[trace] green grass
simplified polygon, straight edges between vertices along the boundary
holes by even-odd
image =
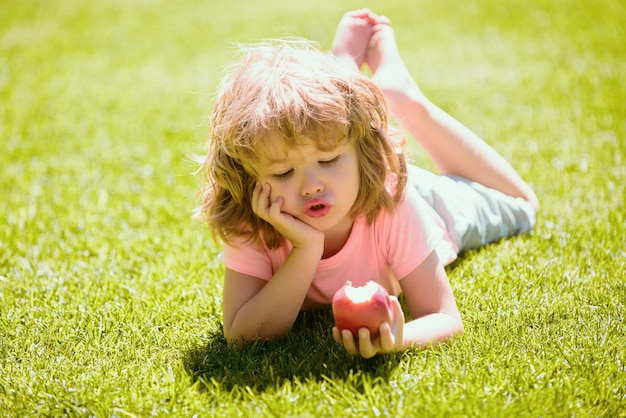
[[[212,93],[232,50],[228,43],[288,35],[313,38],[328,48],[341,13],[363,5],[355,1],[284,2],[204,1],[14,1],[0,0],[0,408],[0,416],[508,416],[626,416],[626,274],[625,191],[626,177],[626,30],[626,6],[620,1],[402,1],[368,5],[392,18],[402,51],[413,74],[430,97],[492,143],[537,190],[543,209],[534,234],[510,239],[464,255],[448,271],[466,326],[466,335],[437,350],[413,351],[367,360],[350,357],[331,340],[329,312],[303,314],[292,333],[282,340],[238,349],[226,346],[221,331],[221,264],[215,259],[220,250],[202,225],[191,219],[198,182],[191,156],[202,152]],[[417,148],[414,160],[428,164]]]

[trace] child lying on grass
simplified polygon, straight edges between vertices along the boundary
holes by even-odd
[[[532,229],[539,203],[533,191],[495,150],[456,120],[427,99],[409,73],[399,53],[389,19],[364,9],[346,13],[339,23],[330,55],[304,42],[265,43],[248,48],[222,84],[213,110],[203,171],[206,177],[200,213],[224,244],[225,273],[223,302],[224,334],[229,343],[274,338],[286,334],[301,311],[330,305],[334,293],[349,279],[356,287],[374,279],[392,295],[393,319],[380,325],[380,335],[372,338],[367,328],[361,328],[356,336],[348,330],[333,329],[333,338],[351,354],[366,357],[407,349],[435,345],[463,332],[463,325],[444,266],[454,260],[459,252]],[[398,134],[388,127],[388,109],[429,154],[440,173],[435,174],[405,163]],[[412,319],[406,320],[396,296],[403,292]],[[371,80],[359,71],[366,64],[373,74]]]

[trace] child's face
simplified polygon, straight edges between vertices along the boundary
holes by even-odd
[[[261,159],[263,169],[258,180],[263,184],[269,184],[271,188],[270,202],[281,196],[284,200],[281,210],[319,230],[330,232],[334,229],[351,227],[353,220],[349,214],[358,194],[359,188],[359,166],[356,152],[352,144],[343,144],[331,151],[321,151],[310,142],[285,152],[279,152]]]

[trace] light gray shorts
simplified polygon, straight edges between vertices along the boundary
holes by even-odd
[[[409,164],[408,184],[414,187],[425,200],[441,217],[444,221],[450,238],[458,245],[458,253],[470,249],[474,249],[508,236],[529,232],[535,224],[536,218],[534,210],[524,199],[512,197],[501,192],[463,178],[444,175],[439,175]]]

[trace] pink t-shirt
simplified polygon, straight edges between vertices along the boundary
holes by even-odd
[[[331,257],[321,260],[303,305],[302,310],[330,304],[334,294],[348,279],[356,286],[362,285],[371,280],[376,281],[386,288],[391,294],[398,295],[400,290],[399,281],[417,267],[432,251],[436,250],[442,263],[447,264],[456,259],[456,246],[448,236],[443,220],[437,214],[412,188],[408,186],[405,198],[391,214],[383,210],[376,220],[369,225],[364,217],[356,219],[347,242],[339,252]],[[286,259],[292,248],[291,243],[287,242],[274,251],[250,242],[241,242],[234,246],[224,245],[223,261],[228,268],[252,276],[269,281],[275,272]]]

